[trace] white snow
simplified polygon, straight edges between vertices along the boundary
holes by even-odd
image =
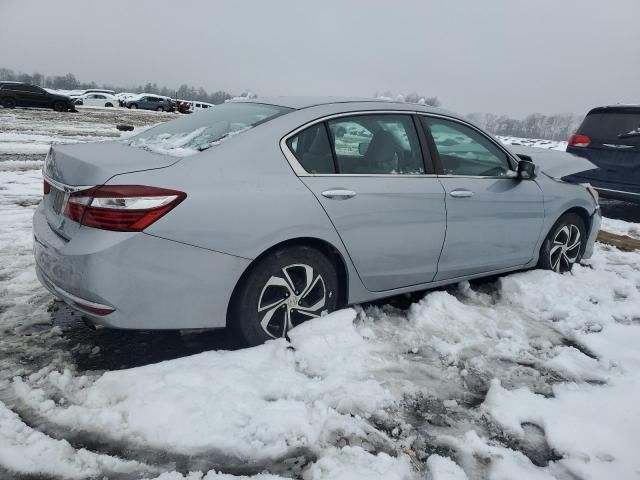
[[[284,456],[300,448],[311,448],[333,435],[365,435],[369,427],[358,416],[368,416],[389,403],[390,397],[378,383],[368,378],[366,364],[352,361],[353,368],[345,370],[343,361],[328,361],[337,346],[329,340],[340,338],[344,353],[367,347],[354,327],[355,310],[345,310],[327,318],[331,334],[316,333],[318,326],[325,331],[327,327],[320,322],[298,332],[292,340],[293,350],[285,340],[273,341],[256,348],[233,352],[211,352],[129,370],[108,372],[98,378],[74,377],[69,371],[51,373],[47,379],[48,386],[64,393],[66,400],[62,406],[52,402],[44,390],[32,388],[19,377],[14,380],[14,391],[24,403],[57,424],[74,430],[97,431],[114,440],[125,440],[187,454],[216,451],[223,456],[262,460]]]
[[[523,138],[503,136],[496,136],[504,145],[519,145],[523,146],[541,148],[562,151],[566,151],[567,143],[566,141],[558,141],[538,139]]]
[[[144,470],[149,471],[153,469],[133,461],[126,461],[106,455],[97,454],[84,449],[76,450],[65,440],[56,440],[24,424],[17,415],[0,402],[0,464],[6,468],[22,473],[55,475],[65,478],[81,479],[97,476],[106,472],[117,473],[132,473]]]
[[[620,220],[607,218],[602,218],[602,224],[601,229],[611,233],[621,235],[625,235],[636,239],[640,239],[640,225]]]
[[[443,457],[439,455],[435,454],[429,457],[427,461],[427,467],[432,479],[433,480],[468,480],[467,476],[460,466],[447,457]]]

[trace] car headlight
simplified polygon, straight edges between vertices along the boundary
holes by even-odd
[[[599,205],[599,194],[595,188],[590,184],[588,183],[584,183],[586,184],[582,184],[586,189],[592,197],[594,200],[596,205]]]

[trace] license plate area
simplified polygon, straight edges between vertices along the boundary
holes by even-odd
[[[52,186],[48,195],[48,203],[49,207],[56,215],[60,214],[65,203],[67,193]]]

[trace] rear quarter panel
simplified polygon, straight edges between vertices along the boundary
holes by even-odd
[[[357,302],[370,297],[362,285],[345,248],[330,220],[312,193],[293,172],[280,149],[279,140],[286,132],[287,123],[277,119],[236,136],[202,153],[185,159],[169,168],[119,175],[112,178],[107,184],[138,184],[165,187],[187,192],[187,199],[145,231],[149,234],[199,247],[248,259],[254,259],[273,246],[288,240],[309,237],[327,242],[340,253],[348,269],[350,300]]]

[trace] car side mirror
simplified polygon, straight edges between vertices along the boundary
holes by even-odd
[[[361,156],[364,156],[366,153],[368,149],[369,145],[369,143],[365,142],[361,142],[363,143],[359,143],[358,147],[358,151]]]
[[[521,180],[532,180],[537,176],[538,172],[538,166],[531,161],[522,159],[519,162],[517,166],[517,177]]]

